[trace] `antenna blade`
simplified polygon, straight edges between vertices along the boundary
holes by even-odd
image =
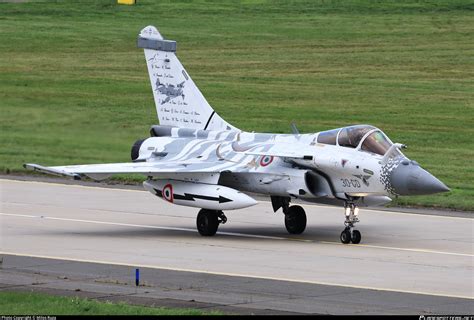
[[[296,135],[299,135],[300,133],[296,126],[296,125],[293,121],[290,126],[291,126],[292,133]]]

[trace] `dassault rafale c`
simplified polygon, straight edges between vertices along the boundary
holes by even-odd
[[[359,206],[381,205],[390,202],[392,197],[399,195],[423,195],[449,191],[448,187],[421,167],[417,162],[407,158],[401,151],[405,146],[391,141],[380,129],[370,125],[357,125],[301,135],[293,124],[293,134],[280,134],[245,132],[228,123],[217,114],[206,100],[176,56],[176,42],[164,39],[155,27],[147,26],[140,32],[137,42],[139,49],[143,47],[159,123],[150,128],[151,137],[138,140],[131,147],[131,162],[47,167],[35,164],[24,164],[25,168],[56,175],[68,176],[77,179],[84,175],[96,180],[106,179],[114,174],[141,174],[147,177],[143,184],[144,188],[153,194],[173,204],[200,208],[196,221],[198,232],[204,236],[214,236],[220,223],[225,224],[227,219],[223,211],[245,208],[257,204],[256,200],[244,192],[262,194],[270,197],[274,212],[282,210],[287,231],[291,234],[302,234],[306,227],[307,219],[304,209],[298,205],[290,205],[292,199],[299,199],[309,202],[344,206],[345,227],[340,236],[341,242],[358,244],[361,240],[361,233],[353,227],[358,221]]]

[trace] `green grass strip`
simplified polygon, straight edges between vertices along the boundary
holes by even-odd
[[[222,313],[214,311],[205,311],[194,309],[167,308],[161,307],[148,307],[131,305],[121,302],[117,303],[107,302],[101,302],[91,299],[75,297],[65,297],[39,293],[9,292],[0,292],[0,314],[5,315],[218,315]]]

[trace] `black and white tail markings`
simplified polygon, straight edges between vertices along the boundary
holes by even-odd
[[[155,26],[146,26],[140,33],[137,42],[137,46],[144,49],[145,58],[150,79],[150,83],[153,90],[153,95],[160,125],[172,126],[182,128],[199,129],[219,131],[229,130],[236,131],[240,131],[221,118],[210,105],[184,68],[176,55],[177,45],[175,41],[164,39]]]

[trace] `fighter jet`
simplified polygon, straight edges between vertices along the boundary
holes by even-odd
[[[56,175],[68,176],[77,179],[86,176],[98,180],[105,179],[114,174],[130,173],[143,175],[147,178],[143,183],[144,188],[157,197],[174,204],[199,208],[196,221],[198,232],[204,236],[216,235],[219,225],[227,222],[224,211],[244,208],[257,204],[256,200],[247,193],[269,196],[274,212],[282,210],[287,231],[291,234],[302,234],[306,227],[307,217],[302,206],[290,204],[296,199],[308,202],[338,205],[344,208],[344,228],[340,236],[340,242],[358,244],[361,240],[361,233],[354,227],[359,221],[359,207],[385,204],[398,195],[424,195],[449,191],[448,187],[424,169],[415,161],[408,159],[402,152],[403,144],[392,142],[379,128],[364,124],[345,127],[314,133],[300,134],[293,125],[293,134],[278,134],[245,132],[228,123],[217,114],[203,96],[176,56],[176,42],[164,39],[155,27],[147,26],[139,34],[137,43],[144,51],[157,112],[159,124],[151,126],[150,137],[136,141],[131,148],[131,163],[118,163],[46,167],[36,164],[24,164],[25,168]],[[175,87],[173,93],[153,89],[156,84],[165,82]],[[162,100],[162,94],[178,96],[176,87],[184,101]],[[159,72],[155,70],[167,70],[167,74]]]

